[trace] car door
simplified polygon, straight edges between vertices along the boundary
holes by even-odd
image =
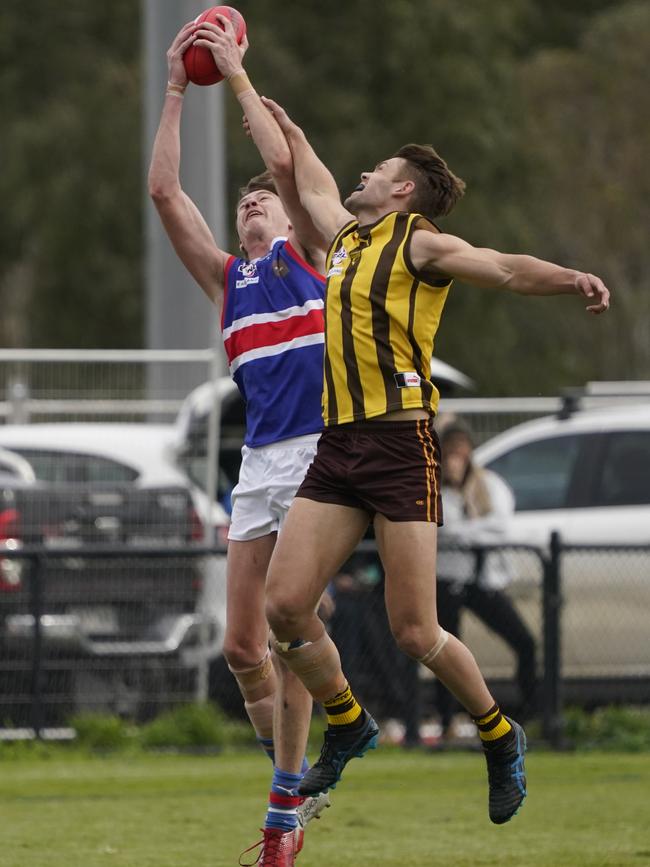
[[[533,440],[515,447],[489,462],[487,468],[497,473],[510,485],[515,497],[515,513],[511,522],[509,537],[513,542],[547,548],[552,530],[557,530],[563,537],[571,537],[574,530],[574,505],[586,496],[583,492],[585,473],[595,446],[589,437],[575,433],[567,433]]]
[[[513,488],[517,502],[512,537],[517,542],[546,546],[552,530],[557,530],[565,544],[602,546],[597,548],[565,551],[561,559],[563,607],[562,617],[563,675],[579,679],[636,677],[650,674],[650,654],[647,641],[647,623],[644,614],[650,605],[650,562],[646,551],[604,551],[602,545],[644,544],[650,540],[650,431],[615,431],[579,432],[530,441],[511,450],[487,464],[505,478]],[[518,576],[527,587],[531,576]]]

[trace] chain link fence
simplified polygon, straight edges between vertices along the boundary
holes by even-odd
[[[224,387],[217,413],[205,410],[182,444],[176,418],[188,395],[187,381],[198,386],[215,376],[213,352],[37,352],[1,350],[0,355],[0,506],[0,725],[41,730],[63,726],[77,713],[100,710],[143,722],[173,705],[211,698],[231,714],[243,716],[241,699],[221,654],[225,616],[225,534],[229,491],[237,475],[244,414],[232,388]],[[545,735],[555,743],[561,736],[561,707],[567,701],[593,706],[608,702],[650,702],[650,654],[645,613],[650,608],[650,549],[561,547],[561,540],[543,550],[521,547],[475,549],[474,556],[504,558],[510,579],[493,600],[474,581],[461,588],[446,587],[449,623],[472,649],[492,689],[506,709],[543,718]],[[383,602],[383,574],[372,542],[365,542],[332,583],[335,607],[328,626],[340,647],[345,669],[363,701],[382,719],[398,719],[407,740],[416,741],[425,721],[439,719],[445,699],[432,675],[395,650]],[[482,400],[445,398],[440,409],[469,417],[480,440],[520,421],[560,409],[558,399]]]
[[[5,724],[39,729],[65,726],[75,714],[91,711],[117,714],[140,722],[150,719],[162,710],[196,699],[199,663],[208,652],[209,697],[230,714],[243,717],[242,701],[220,652],[225,614],[225,595],[209,598],[200,593],[208,570],[224,560],[221,548],[209,553],[196,544],[181,548],[151,549],[125,555],[124,550],[99,546],[45,551],[40,546],[5,552],[4,562],[22,567],[22,584],[10,597],[2,593],[2,659],[0,663],[0,713]],[[645,618],[650,600],[650,548],[564,548],[556,535],[547,551],[517,547],[471,548],[478,565],[485,556],[507,558],[514,580],[498,592],[470,581],[462,590],[458,633],[470,647],[498,701],[513,715],[541,718],[546,737],[554,744],[562,741],[562,706],[568,702],[590,706],[623,702],[646,703],[650,700],[650,655]],[[383,599],[383,575],[373,542],[367,541],[339,573],[333,587],[335,607],[327,626],[340,650],[344,668],[358,696],[378,718],[396,720],[403,726],[406,741],[418,742],[424,722],[442,718],[448,703],[431,673],[399,652],[392,641]],[[498,608],[501,620],[487,616],[490,594],[497,592],[506,603]],[[521,634],[514,629],[511,611],[520,620]],[[217,582],[224,589],[226,576],[222,570]],[[471,600],[479,592],[480,605]]]

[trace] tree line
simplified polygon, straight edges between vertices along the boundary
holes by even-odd
[[[438,338],[435,354],[471,374],[484,394],[549,394],[590,379],[650,379],[650,294],[647,290],[650,252],[646,239],[650,195],[646,156],[650,139],[650,114],[643,108],[649,89],[650,6],[640,0],[504,0],[494,3],[448,0],[353,0],[345,5],[242,0],[236,4],[247,20],[251,45],[247,65],[260,91],[279,100],[303,127],[345,192],[353,188],[360,172],[410,141],[432,143],[468,185],[468,194],[441,226],[478,245],[529,253],[600,274],[615,293],[609,315],[592,320],[577,299],[530,300],[455,284]],[[113,0],[107,5],[75,0],[4,0],[0,7],[0,95],[4,130],[0,139],[2,223],[0,235],[0,344],[6,346],[138,347],[144,338],[143,199],[141,10],[139,0]],[[229,213],[241,182],[260,170],[259,156],[242,131],[237,103],[228,95]]]

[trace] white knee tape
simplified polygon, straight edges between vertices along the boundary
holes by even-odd
[[[272,645],[279,658],[283,660],[287,666],[302,682],[307,689],[317,700],[321,700],[321,692],[327,698],[331,697],[328,691],[333,683],[336,684],[342,677],[339,654],[334,643],[326,632],[314,642],[307,642],[299,646],[290,649],[287,643],[278,641],[272,636]]]
[[[256,665],[248,669],[236,670],[229,666],[230,671],[236,679],[242,695],[247,703],[252,703],[275,693],[276,687],[276,677],[270,652],[268,650],[263,659]]]
[[[444,648],[449,638],[449,633],[442,629],[441,628],[439,637],[432,649],[417,661],[428,667],[432,664],[435,659]]]

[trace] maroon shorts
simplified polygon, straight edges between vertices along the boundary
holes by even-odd
[[[326,503],[331,503],[363,509],[373,517],[377,512],[392,521],[421,521],[442,524],[442,506],[440,496],[440,445],[431,419],[399,421],[374,421],[354,422],[326,428],[319,439],[317,453],[296,496]]]

